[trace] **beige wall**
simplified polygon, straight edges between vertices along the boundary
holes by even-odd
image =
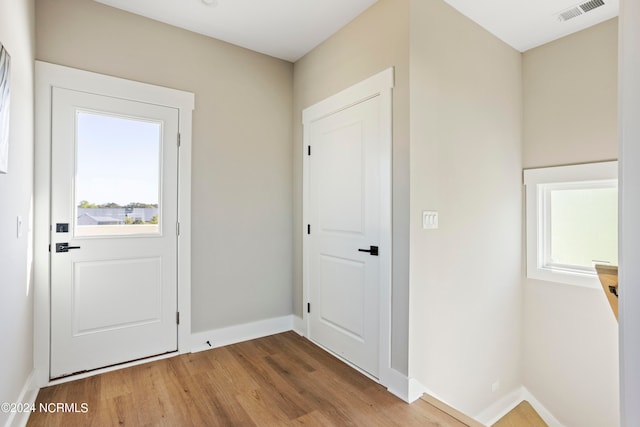
[[[294,115],[293,119],[294,139],[293,151],[294,215],[294,314],[302,316],[302,174],[302,110],[354,84],[390,67],[395,67],[395,83],[393,101],[393,237],[392,367],[403,373],[407,373],[408,303],[408,219],[409,111],[408,0],[380,0],[340,31],[294,64]]]
[[[617,159],[617,18],[526,52],[523,56],[524,108],[525,113],[523,159],[524,167],[527,168]]]
[[[2,340],[0,347],[0,402],[19,402],[20,393],[33,369],[33,290],[31,274],[32,270],[32,234],[29,229],[33,211],[33,191],[34,103],[33,98],[35,39],[34,4],[33,0],[3,0],[0,4],[0,41],[11,55],[11,99],[9,153],[9,174],[0,174],[0,282],[0,320]],[[16,225],[18,215],[23,219],[23,232],[21,238],[17,237]],[[11,414],[0,411],[0,425],[4,425]]]
[[[619,425],[617,324],[601,290],[524,279],[524,385],[566,426],[594,427]],[[523,164],[528,167],[536,167],[617,159],[617,18],[591,28],[529,51],[523,55],[524,95],[524,145]]]
[[[442,399],[473,416],[523,383],[562,421],[583,425],[615,425],[615,334],[603,299],[592,291],[541,282],[522,282],[522,168],[615,158],[616,99],[615,94],[615,20],[521,55],[439,0],[381,0],[294,65],[86,0],[36,0],[38,59],[97,72],[195,92],[193,167],[193,329],[201,331],[293,313],[302,315],[302,109],[391,66],[395,67],[393,168],[394,261],[392,367],[415,378]],[[421,210],[439,210],[440,230],[425,231],[421,228]],[[586,420],[575,418],[577,413],[587,414],[607,392],[607,410]],[[587,374],[603,393],[592,393],[585,385],[586,372],[597,362],[605,363]],[[16,212],[0,213],[0,224],[13,224]],[[27,190],[15,192],[14,201],[31,193]],[[8,38],[1,33],[12,26],[0,25],[0,41]],[[493,393],[490,386],[499,380],[500,389]],[[31,314],[27,303],[21,314]],[[30,351],[23,342],[25,358]]]
[[[292,310],[292,257],[291,170],[292,64],[87,0],[37,0],[37,59],[54,63],[187,91],[195,93],[196,107],[193,118],[192,217],[192,327],[194,332],[202,331],[290,314]]]
[[[521,190],[522,74],[520,54],[440,0],[411,0],[411,237],[410,374],[437,396],[463,412],[475,416],[504,395],[521,385],[522,294],[521,289]],[[422,210],[438,210],[440,217],[438,230],[422,230],[421,218]],[[500,389],[492,393],[493,382],[500,382]]]

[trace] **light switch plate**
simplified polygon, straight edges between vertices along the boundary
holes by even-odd
[[[423,211],[422,214],[422,221],[423,229],[438,229],[438,212],[436,211]]]

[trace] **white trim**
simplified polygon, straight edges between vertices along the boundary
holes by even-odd
[[[543,404],[539,402],[531,392],[524,386],[524,396],[523,400],[528,401],[534,409],[536,411],[549,427],[564,427],[564,425],[557,420],[553,415]]]
[[[446,403],[442,400],[437,397],[428,390],[425,389],[423,394],[421,398],[428,403],[455,418],[459,421],[466,425],[470,427],[485,427],[482,423],[450,405]]]
[[[524,170],[523,178],[526,189],[526,269],[528,278],[597,289],[601,286],[595,270],[591,272],[570,266],[561,266],[555,267],[547,263],[549,249],[550,231],[547,224],[550,211],[548,196],[550,190],[560,187],[593,188],[602,186],[611,187],[617,185],[618,169],[618,161],[608,161],[595,163],[541,168]]]
[[[640,251],[640,169],[638,165],[640,161],[640,123],[638,119],[640,115],[640,46],[640,2],[633,0],[620,0],[618,71],[618,129],[620,165],[620,196],[619,261],[620,265],[619,276],[620,289],[619,308],[619,327],[620,399],[621,426],[626,427],[640,426],[640,362],[640,323],[637,318],[640,311],[640,265],[636,260]]]
[[[486,425],[491,426],[498,421],[523,401],[527,400],[549,427],[565,427],[552,414],[547,408],[542,405],[526,387],[522,386],[512,391],[495,402],[475,416],[473,418]]]
[[[194,94],[182,91],[89,72],[43,62],[35,61],[36,77],[35,82],[36,104],[35,180],[34,189],[35,207],[34,230],[34,280],[35,284],[34,317],[34,362],[36,370],[36,383],[41,387],[49,384],[50,312],[50,276],[49,253],[50,182],[51,100],[51,87],[59,87],[176,108],[179,110],[179,129],[181,136],[179,160],[179,185],[178,218],[181,232],[178,241],[178,309],[180,313],[180,323],[178,327],[178,353],[188,353],[191,333],[191,166],[192,128],[192,114],[195,104]]]
[[[387,382],[386,386],[388,391],[407,403],[412,403],[421,397],[426,392],[426,388],[418,381],[416,379],[407,377],[395,369],[391,368],[387,373]]]
[[[34,369],[28,376],[18,397],[14,402],[24,404],[30,407],[34,407],[39,390],[36,384],[36,374]],[[5,427],[22,427],[26,426],[31,412],[11,412],[5,423]]]
[[[302,114],[304,129],[302,158],[303,168],[303,311],[304,330],[307,334],[310,326],[306,308],[310,296],[309,281],[309,249],[306,227],[309,222],[309,163],[306,147],[310,138],[308,125],[312,122],[345,109],[376,96],[380,97],[381,150],[380,163],[381,200],[380,221],[380,274],[379,355],[379,383],[385,386],[393,379],[391,364],[391,300],[392,278],[392,172],[391,168],[392,150],[392,92],[394,84],[394,69],[391,67],[324,100],[305,109]],[[403,393],[396,389],[398,393],[408,395],[408,382],[407,392]]]
[[[298,317],[300,316],[293,315],[293,331],[304,337],[306,337],[307,330],[306,329],[306,325],[303,319],[304,318]]]
[[[198,352],[246,341],[260,338],[293,330],[294,322],[294,314],[280,317],[262,320],[254,322],[195,333],[191,334],[191,352]],[[206,343],[210,341],[211,347]]]
[[[343,110],[378,95],[391,90],[394,86],[394,68],[391,67],[387,69],[347,88],[305,109],[302,114],[303,120],[303,124],[307,125],[314,121]]]
[[[607,161],[602,162],[572,165],[527,169],[524,170],[524,185],[538,184],[568,182],[575,182],[601,180],[613,179],[617,179],[618,173],[618,161]]]
[[[494,424],[522,402],[524,395],[524,387],[519,387],[502,397],[473,417],[473,418],[486,425],[491,426]]]
[[[429,389],[424,386],[423,393],[449,407],[459,412],[467,417],[476,421],[481,424],[490,426],[494,423],[490,423],[482,422],[480,416],[484,414],[487,410],[482,411],[479,415],[471,417],[473,416],[468,415],[456,408],[456,406],[450,403],[444,399],[436,393]],[[494,408],[493,404],[490,408]],[[505,412],[506,414],[510,409]],[[502,407],[499,408],[502,410]],[[499,400],[502,401],[503,399]]]
[[[417,379],[413,378],[408,378],[408,397],[407,402],[412,403],[423,396],[427,391],[426,387],[420,383]]]

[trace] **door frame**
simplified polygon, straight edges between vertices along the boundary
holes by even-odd
[[[310,245],[307,232],[310,214],[309,186],[310,174],[308,147],[310,139],[310,124],[316,121],[360,103],[376,97],[380,99],[380,142],[381,146],[379,167],[380,179],[380,239],[379,246],[384,249],[380,251],[379,328],[379,378],[372,378],[388,388],[391,384],[393,372],[391,366],[391,309],[392,275],[392,112],[394,77],[394,68],[391,67],[303,110],[303,153],[303,222],[302,226],[303,240],[303,315],[304,335],[309,338],[309,326],[310,318],[307,309],[311,293],[310,286]],[[346,360],[344,361],[369,377],[371,376]]]
[[[178,354],[189,352],[191,329],[191,161],[192,135],[192,114],[195,104],[195,98],[193,93],[137,82],[39,61],[35,61],[35,166],[34,189],[34,302],[34,363],[36,386],[41,387],[157,359],[171,357],[177,353],[158,356],[101,369],[55,381],[50,381],[50,302],[51,272],[49,247],[50,241],[51,193],[51,130],[52,88],[57,87],[175,108],[179,110],[179,124],[180,142],[178,170],[178,213],[179,235],[177,241],[177,275],[178,309],[180,316],[178,327]]]

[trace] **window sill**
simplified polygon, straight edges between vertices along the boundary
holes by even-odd
[[[527,278],[546,281],[587,288],[596,289],[600,289],[601,287],[597,274],[594,270],[593,274],[580,272],[574,272],[566,270],[549,268],[538,268],[527,272]]]

